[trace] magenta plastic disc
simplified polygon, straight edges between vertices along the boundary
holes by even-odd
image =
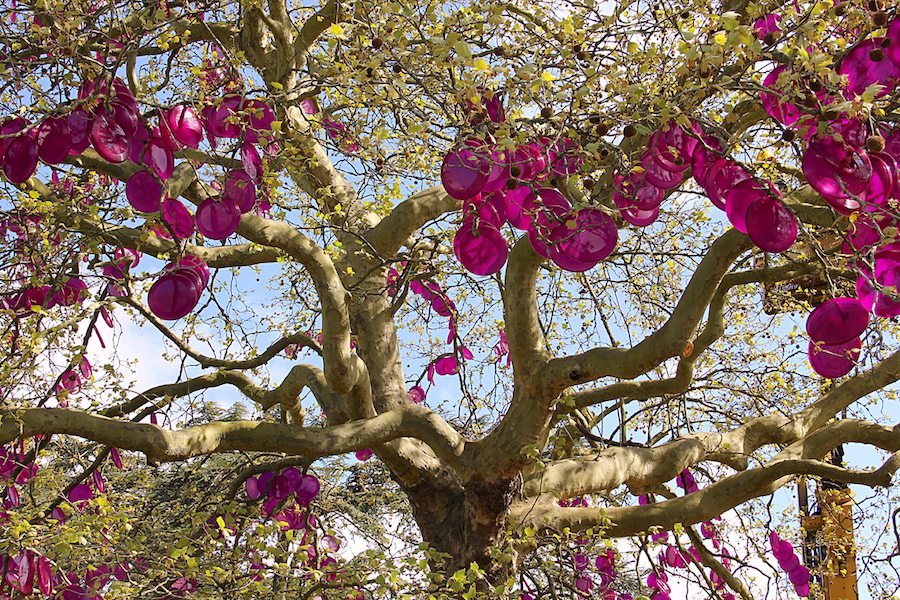
[[[210,239],[223,240],[236,232],[240,221],[241,213],[237,206],[231,202],[208,198],[198,206],[195,217],[197,229],[201,234]]]
[[[709,136],[703,136],[704,143],[698,143],[694,150],[691,161],[692,175],[699,185],[703,186],[709,169],[712,164],[721,159],[720,155],[717,151],[721,146],[717,139]],[[710,150],[706,147],[714,148],[714,150]]]
[[[248,142],[244,142],[241,147],[241,158],[244,172],[248,175],[253,182],[257,184],[261,182],[263,171],[261,158],[254,144]]]
[[[524,185],[520,185],[514,189],[506,192],[504,196],[506,207],[506,211],[507,219],[511,226],[517,229],[524,231],[529,230],[531,226],[530,217],[524,208],[528,205],[533,204],[533,193],[530,187]]]
[[[482,153],[471,147],[461,147],[449,150],[444,159],[441,170],[441,180],[445,190],[451,197],[461,200],[474,197],[482,191],[491,169],[488,158]]]
[[[605,259],[613,252],[618,241],[618,229],[613,218],[596,208],[588,208],[580,210],[572,219],[567,220],[555,227],[552,237],[558,241],[550,247],[551,260],[559,254],[565,254],[577,261],[584,263],[596,263]]]
[[[98,154],[107,161],[115,163],[121,163],[128,157],[130,146],[130,137],[116,120],[107,113],[103,112],[94,118],[89,134],[91,142]]]
[[[490,170],[480,193],[485,195],[489,193],[496,192],[503,189],[507,180],[511,177],[509,170],[509,162],[504,151],[494,149],[491,151],[490,166]]]
[[[717,163],[711,167],[707,175],[705,188],[711,200],[717,207],[722,208],[729,191],[741,182],[751,179],[750,175],[743,167],[726,160]]]
[[[641,210],[636,207],[623,196],[614,194],[614,201],[623,219],[633,225],[640,227],[648,226],[657,220],[660,211],[659,207],[651,210]]]
[[[570,138],[566,137],[559,140],[549,149],[550,167],[550,172],[551,176],[564,177],[577,173],[584,161],[579,144]]]
[[[71,135],[68,120],[62,117],[47,117],[39,127],[37,131],[38,153],[41,160],[48,164],[58,164],[68,157],[71,146]]]
[[[881,43],[885,38],[871,38],[861,42],[844,57],[838,69],[838,74],[847,75],[849,83],[848,91],[855,95],[862,95],[866,88],[874,84],[879,84],[886,86],[877,94],[877,98],[886,95],[892,91],[900,77],[900,67],[886,56],[878,61],[872,60],[871,55],[872,51],[881,48]],[[892,46],[897,43],[897,39],[892,39]]]
[[[241,127],[236,116],[238,110],[241,104],[241,98],[237,96],[229,96],[223,100],[223,103],[217,107],[211,107],[206,113],[208,117],[206,124],[208,132],[215,138],[238,138],[241,134]]]
[[[561,251],[558,244],[551,244],[546,247],[547,255],[555,264],[566,271],[575,272],[584,272],[592,268],[597,265],[599,261],[587,262],[579,261],[564,252]]]
[[[199,258],[193,255],[184,255],[178,263],[172,263],[166,268],[176,268],[187,269],[195,272],[201,277],[201,284],[204,289],[208,284],[210,277],[210,273],[208,265]]]
[[[225,201],[229,201],[233,203],[237,206],[241,213],[246,213],[252,210],[256,202],[256,187],[246,172],[239,170],[234,170],[229,172],[226,178],[222,196]]]
[[[136,164],[143,164],[143,158],[146,148],[146,144],[150,138],[150,132],[144,124],[140,123],[137,131],[131,140],[129,154],[129,159]]]
[[[783,252],[792,246],[796,240],[798,231],[796,219],[789,209],[779,200],[767,194],[762,198],[750,205],[746,214],[746,222],[747,232],[753,242],[761,249],[767,252],[778,253]]]
[[[157,212],[160,208],[160,203],[163,197],[163,186],[149,171],[137,171],[130,176],[126,183],[125,190],[127,199],[130,204],[135,210],[146,213]]]
[[[628,198],[634,206],[640,210],[652,210],[660,206],[665,198],[666,190],[651,183],[644,177],[636,174],[629,178],[634,184],[633,195]]]
[[[164,181],[171,178],[174,171],[174,155],[172,151],[160,137],[151,137],[144,150],[143,159],[144,164],[148,166]]]
[[[177,320],[189,314],[196,306],[202,292],[192,279],[177,272],[162,274],[157,281],[151,286],[148,296],[148,304],[152,312],[161,319],[168,320]]]
[[[896,300],[891,296],[883,292],[876,292],[871,281],[872,274],[864,271],[857,279],[856,284],[857,297],[864,308],[873,312],[877,317],[884,318],[890,318],[900,316],[900,300]]]
[[[252,143],[257,143],[261,137],[268,137],[271,133],[273,124],[275,120],[275,114],[271,107],[264,101],[257,99],[248,100],[244,108],[249,116],[249,126],[246,133],[246,140]]]
[[[81,153],[90,146],[89,132],[91,128],[91,117],[83,108],[77,107],[67,115],[66,119],[69,126],[71,141],[70,155],[77,155]]]
[[[762,92],[760,95],[762,104],[767,113],[773,118],[785,125],[790,126],[800,120],[800,112],[794,104],[783,101],[780,94],[776,94],[768,92]],[[776,84],[780,75],[786,71],[786,66],[779,66],[767,75],[763,82],[764,86],[773,90],[777,90]]]
[[[188,238],[194,233],[194,221],[193,217],[186,207],[177,199],[167,198],[161,202],[161,211],[163,219],[168,225],[174,235],[180,238]]]
[[[892,155],[882,152],[868,154],[872,165],[873,174],[865,193],[866,200],[869,204],[884,207],[892,196],[895,187],[898,183],[898,166]]]
[[[312,475],[304,475],[296,492],[298,502],[303,506],[308,506],[316,497],[321,489],[321,485],[318,479]]]
[[[250,500],[256,500],[260,498],[262,494],[259,488],[258,481],[257,477],[252,476],[245,479],[245,489],[247,496]]]
[[[747,228],[746,217],[750,207],[758,201],[769,195],[762,185],[753,180],[745,180],[734,186],[725,196],[725,207],[726,214],[731,224],[739,231],[743,233],[747,233]]]
[[[824,302],[812,311],[807,319],[806,330],[812,340],[827,345],[838,345],[859,337],[865,330],[869,321],[869,311],[862,305],[858,299],[846,297],[839,297]]]
[[[481,195],[469,200],[465,200],[463,204],[463,221],[471,223],[474,220],[483,221],[498,229],[500,229],[505,222],[505,203],[503,206],[504,212],[504,216],[500,215],[496,207],[497,202],[489,202],[481,199]]]
[[[844,199],[848,198],[848,193],[858,195],[865,191],[872,175],[872,165],[865,152],[857,148],[836,141],[831,137],[811,142],[804,153],[802,164],[803,173],[810,185],[827,200]],[[854,201],[846,208],[853,210],[859,208],[859,203]],[[842,190],[841,182],[847,191]]]
[[[651,154],[646,153],[642,156],[641,163],[645,170],[644,175],[646,181],[653,185],[667,190],[675,188],[679,186],[683,178],[683,172],[668,170],[660,164],[660,160],[655,160]]]
[[[192,148],[197,148],[202,140],[203,136],[203,128],[199,118],[192,107],[179,104],[164,112],[161,126],[161,130],[164,136],[169,136],[180,145]]]
[[[137,131],[140,121],[140,117],[136,107],[119,101],[112,101],[109,106],[110,113],[112,117],[123,130],[128,137],[133,136]]]
[[[453,243],[454,251],[461,264],[468,270],[476,275],[485,276],[499,272],[507,260],[508,254],[508,244],[497,228],[484,221],[475,226],[466,223],[457,233]]]
[[[15,184],[21,184],[28,180],[35,172],[38,161],[38,143],[29,135],[18,135],[11,139],[6,147],[2,157],[2,166],[4,173],[9,181]]]
[[[844,376],[852,370],[859,358],[861,347],[861,341],[858,337],[841,344],[833,345],[818,345],[813,340],[809,344],[808,355],[811,366],[816,373],[823,377],[832,379]]]

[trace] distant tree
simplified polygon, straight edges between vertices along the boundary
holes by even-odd
[[[832,490],[854,483],[875,490],[856,514],[884,528],[879,537],[858,539],[873,594],[894,594],[898,542],[889,524],[900,431],[890,425],[900,364],[896,341],[898,253],[900,32],[895,6],[872,2],[544,2],[298,2],[282,0],[12,0],[0,8],[0,104],[2,359],[0,363],[0,598],[628,598],[711,597],[729,599],[815,594],[840,555],[839,540],[798,536],[793,484],[813,482],[823,504]],[[827,547],[831,563],[794,549],[781,538]],[[889,453],[872,471],[876,451],[838,454],[845,443]],[[134,390],[132,372],[155,385]]]

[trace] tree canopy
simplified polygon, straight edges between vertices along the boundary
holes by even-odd
[[[697,0],[610,2],[557,1],[13,0],[0,8],[0,328],[0,598],[590,598],[618,599],[819,597],[853,551],[827,511],[856,494],[856,551],[864,584],[874,599],[898,592],[894,474],[900,464],[896,407],[900,170],[900,17],[888,2]],[[826,526],[800,530],[816,516],[816,503]]]

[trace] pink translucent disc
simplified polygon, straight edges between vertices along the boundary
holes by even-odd
[[[880,49],[880,45],[884,38],[872,38],[862,42],[849,52],[842,61],[838,69],[839,73],[848,77],[849,82],[848,89],[852,94],[861,95],[870,85],[879,84],[886,86],[878,93],[878,97],[888,94],[896,86],[896,81],[900,76],[900,67],[886,56],[878,61],[873,61],[870,54],[873,50]],[[898,40],[894,39],[891,45],[896,44]]]
[[[656,158],[651,154],[645,153],[642,158],[641,163],[645,170],[644,175],[647,182],[653,185],[667,190],[676,188],[681,182],[683,178],[683,171],[669,170],[662,164],[662,158]]]
[[[474,220],[483,221],[498,229],[500,229],[505,222],[505,204],[501,198],[499,203],[495,201],[484,201],[480,195],[472,199],[464,201],[463,206],[463,216],[464,222],[470,223]],[[503,210],[503,216],[501,216],[497,209],[498,203]],[[492,194],[489,198],[495,198],[497,194]]]
[[[743,233],[748,233],[747,228],[747,214],[751,206],[769,194],[761,184],[753,180],[745,180],[735,185],[725,196],[725,202],[724,207],[727,216],[731,224],[739,231]]]
[[[241,213],[246,213],[253,209],[256,202],[256,186],[244,171],[234,170],[229,172],[225,182],[224,190],[222,195],[224,200],[232,202],[237,206]]]
[[[564,254],[579,262],[586,263],[596,263],[608,257],[614,250],[618,241],[618,229],[613,218],[598,209],[590,208],[580,210],[573,218],[568,219],[554,228],[553,237],[558,241],[550,247],[550,255],[552,259],[560,254]]]
[[[705,188],[712,202],[719,208],[724,208],[725,199],[729,191],[741,182],[751,179],[750,174],[744,169],[738,165],[726,160],[718,161],[709,169],[705,182]]]
[[[254,183],[261,183],[263,171],[261,158],[255,146],[249,142],[244,142],[241,147],[241,158],[244,171]]]
[[[806,330],[812,340],[827,345],[836,345],[841,344],[861,336],[869,322],[869,312],[856,298],[841,297],[831,299],[821,304],[812,311],[807,319]]]
[[[465,146],[448,151],[444,159],[441,171],[441,181],[446,191],[451,197],[461,200],[473,197],[480,193],[488,179],[490,168],[489,160],[484,155],[473,148]]]
[[[161,202],[161,210],[163,219],[171,229],[173,234],[180,238],[188,238],[194,233],[194,221],[193,217],[186,207],[181,202],[176,199],[169,198]]]
[[[203,289],[198,288],[194,279],[178,271],[163,274],[151,287],[148,296],[148,304],[152,312],[162,319],[169,320],[179,319],[190,313],[196,307]]]
[[[270,135],[275,118],[274,110],[264,101],[257,99],[247,101],[245,108],[249,116],[249,127],[246,133],[246,140],[252,143],[258,143],[259,138]]]
[[[123,162],[128,156],[130,148],[130,136],[116,120],[110,114],[103,112],[94,118],[89,134],[91,142],[98,154],[107,161],[115,163]]]
[[[308,506],[317,496],[321,488],[319,480],[314,475],[304,475],[300,483],[296,492],[298,502],[303,506]]]
[[[38,145],[32,137],[27,135],[19,135],[12,138],[7,145],[2,157],[2,166],[4,173],[9,181],[15,184],[25,183],[35,172],[38,160]]]
[[[130,176],[126,183],[125,191],[129,203],[136,210],[141,212],[150,213],[158,211],[163,195],[163,186],[149,171],[137,171]]]
[[[203,129],[199,118],[193,108],[183,105],[177,105],[162,113],[161,131],[164,137],[168,137],[178,144],[192,148],[197,148],[202,139]]]
[[[68,120],[62,117],[47,117],[37,130],[38,151],[40,159],[48,164],[58,164],[68,157],[71,146],[71,135]]]
[[[502,190],[506,182],[511,176],[509,170],[508,160],[506,158],[506,153],[500,150],[495,149],[491,151],[490,166],[490,171],[484,184],[481,193],[486,194]]]
[[[211,107],[203,113],[207,116],[206,125],[211,137],[220,138],[235,138],[240,137],[241,131],[239,120],[236,116],[237,111],[241,103],[241,98],[237,96],[230,96],[225,98],[221,106],[215,107]]]
[[[457,233],[454,239],[454,251],[461,264],[468,270],[474,274],[482,276],[490,275],[499,272],[507,260],[508,252],[507,242],[497,228],[483,221],[476,226],[465,224]]]
[[[525,211],[525,206],[534,202],[530,197],[534,194],[528,186],[521,185],[505,193],[506,213],[510,225],[522,231],[526,231],[531,227],[529,214]]]
[[[746,216],[747,233],[758,247],[767,252],[778,253],[783,252],[792,246],[796,239],[798,230],[796,220],[793,214],[782,202],[770,195],[766,195],[749,207]]]
[[[195,217],[197,230],[206,237],[218,240],[224,240],[237,231],[240,220],[241,213],[237,206],[230,202],[208,198],[198,206]]]
[[[659,207],[651,210],[642,210],[637,208],[632,205],[617,202],[617,206],[623,219],[633,225],[640,227],[648,226],[657,220],[660,211]]]
[[[832,379],[844,376],[852,370],[859,358],[861,347],[861,341],[858,337],[841,344],[833,345],[818,345],[812,340],[809,345],[808,356],[813,370],[822,377]]]
[[[878,206],[885,206],[894,193],[894,189],[898,184],[898,165],[892,156],[883,152],[877,152],[869,155],[873,171],[873,175],[865,192],[866,202]]]
[[[91,128],[91,117],[82,107],[78,107],[68,114],[66,119],[69,126],[71,138],[71,147],[69,151],[71,155],[78,155],[90,146],[89,132]]]
[[[824,138],[811,142],[804,153],[802,165],[804,175],[812,187],[828,200],[847,199],[849,194],[859,195],[865,191],[872,175],[872,164],[863,150],[838,142],[831,138]],[[859,208],[859,202],[847,203],[846,208],[852,210]]]
[[[863,272],[857,279],[856,284],[857,297],[864,308],[871,311],[877,316],[883,318],[889,318],[900,316],[900,300],[894,300],[890,295],[880,291],[877,293],[871,282],[871,274],[867,272]]]
[[[199,275],[201,282],[201,286],[205,289],[208,284],[210,277],[210,272],[208,266],[199,258],[193,255],[186,255],[177,263],[171,263],[166,268],[174,269],[175,268],[181,268],[193,271]]]
[[[174,155],[171,149],[161,137],[154,136],[148,141],[144,150],[143,158],[143,162],[153,170],[164,181],[170,179],[174,171]]]
[[[570,138],[566,137],[559,140],[549,149],[550,167],[550,174],[559,177],[565,177],[573,174],[577,172],[583,164],[584,160],[580,153],[580,147],[578,143]]]
[[[810,573],[807,567],[801,565],[789,573],[789,580],[796,586],[801,586],[810,582]]]
[[[797,122],[800,118],[800,112],[794,104],[783,101],[780,95],[767,92],[761,92],[761,101],[764,108],[768,114],[781,123],[788,126]],[[779,66],[772,71],[763,81],[764,86],[771,89],[776,90],[776,84],[780,75],[786,71],[786,66]]]

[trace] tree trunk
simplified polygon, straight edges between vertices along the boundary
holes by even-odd
[[[448,575],[475,562],[487,573],[489,581],[497,581],[506,576],[509,567],[491,560],[490,549],[505,525],[506,516],[517,489],[517,480],[486,481],[476,480],[452,489],[426,484],[407,491],[413,508],[413,512],[424,540],[437,550],[450,555],[449,562],[442,567]]]

